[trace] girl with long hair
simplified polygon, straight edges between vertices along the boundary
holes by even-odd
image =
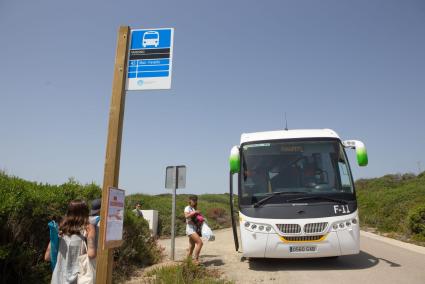
[[[69,203],[65,217],[62,220],[59,225],[59,248],[56,265],[53,272],[51,283],[76,283],[78,278],[79,268],[78,258],[84,250],[85,246],[83,242],[87,242],[87,254],[89,258],[94,259],[96,256],[96,248],[95,239],[96,233],[95,228],[89,221],[89,210],[87,204],[81,200],[74,200]],[[45,261],[51,261],[50,248],[51,244],[49,243],[45,253]]]

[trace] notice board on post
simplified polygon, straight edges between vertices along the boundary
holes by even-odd
[[[109,248],[119,247],[122,243],[124,214],[124,208],[125,192],[124,190],[112,187],[109,187],[107,195],[108,201],[108,205],[106,209],[106,226],[104,238],[104,249]]]
[[[173,55],[173,44],[174,28],[161,28],[159,29],[132,29],[131,34],[130,45],[128,57],[128,64],[126,90],[131,91],[144,90],[167,89],[171,88],[172,59]]]

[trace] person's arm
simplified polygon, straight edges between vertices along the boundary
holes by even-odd
[[[51,246],[50,241],[48,245],[48,246],[45,252],[44,259],[46,261],[51,261],[50,250],[51,252]]]
[[[199,211],[195,210],[190,212],[185,211],[184,214],[185,214],[185,218],[190,218],[199,213]]]
[[[95,258],[96,256],[96,246],[95,242],[96,232],[95,228],[93,224],[89,224],[87,227],[87,249],[88,247],[87,253],[90,259],[91,258]]]

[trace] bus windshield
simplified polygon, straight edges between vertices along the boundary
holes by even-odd
[[[298,196],[320,195],[333,196],[344,199],[353,199],[353,185],[349,166],[344,149],[339,140],[323,140],[297,141],[275,141],[245,144],[242,145],[241,173],[241,183],[239,196],[241,205],[252,205],[267,196],[276,193],[286,192],[289,194],[277,194],[278,198],[270,199],[269,203],[281,203],[290,198],[294,198],[294,194]]]

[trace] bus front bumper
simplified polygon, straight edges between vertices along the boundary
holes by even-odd
[[[359,230],[353,229],[346,229],[348,230],[330,231],[320,239],[316,241],[289,241],[280,235],[275,233],[263,234],[265,233],[255,233],[245,234],[242,238],[243,255],[246,257],[273,258],[307,258],[328,257],[344,255],[357,254],[359,253]]]

